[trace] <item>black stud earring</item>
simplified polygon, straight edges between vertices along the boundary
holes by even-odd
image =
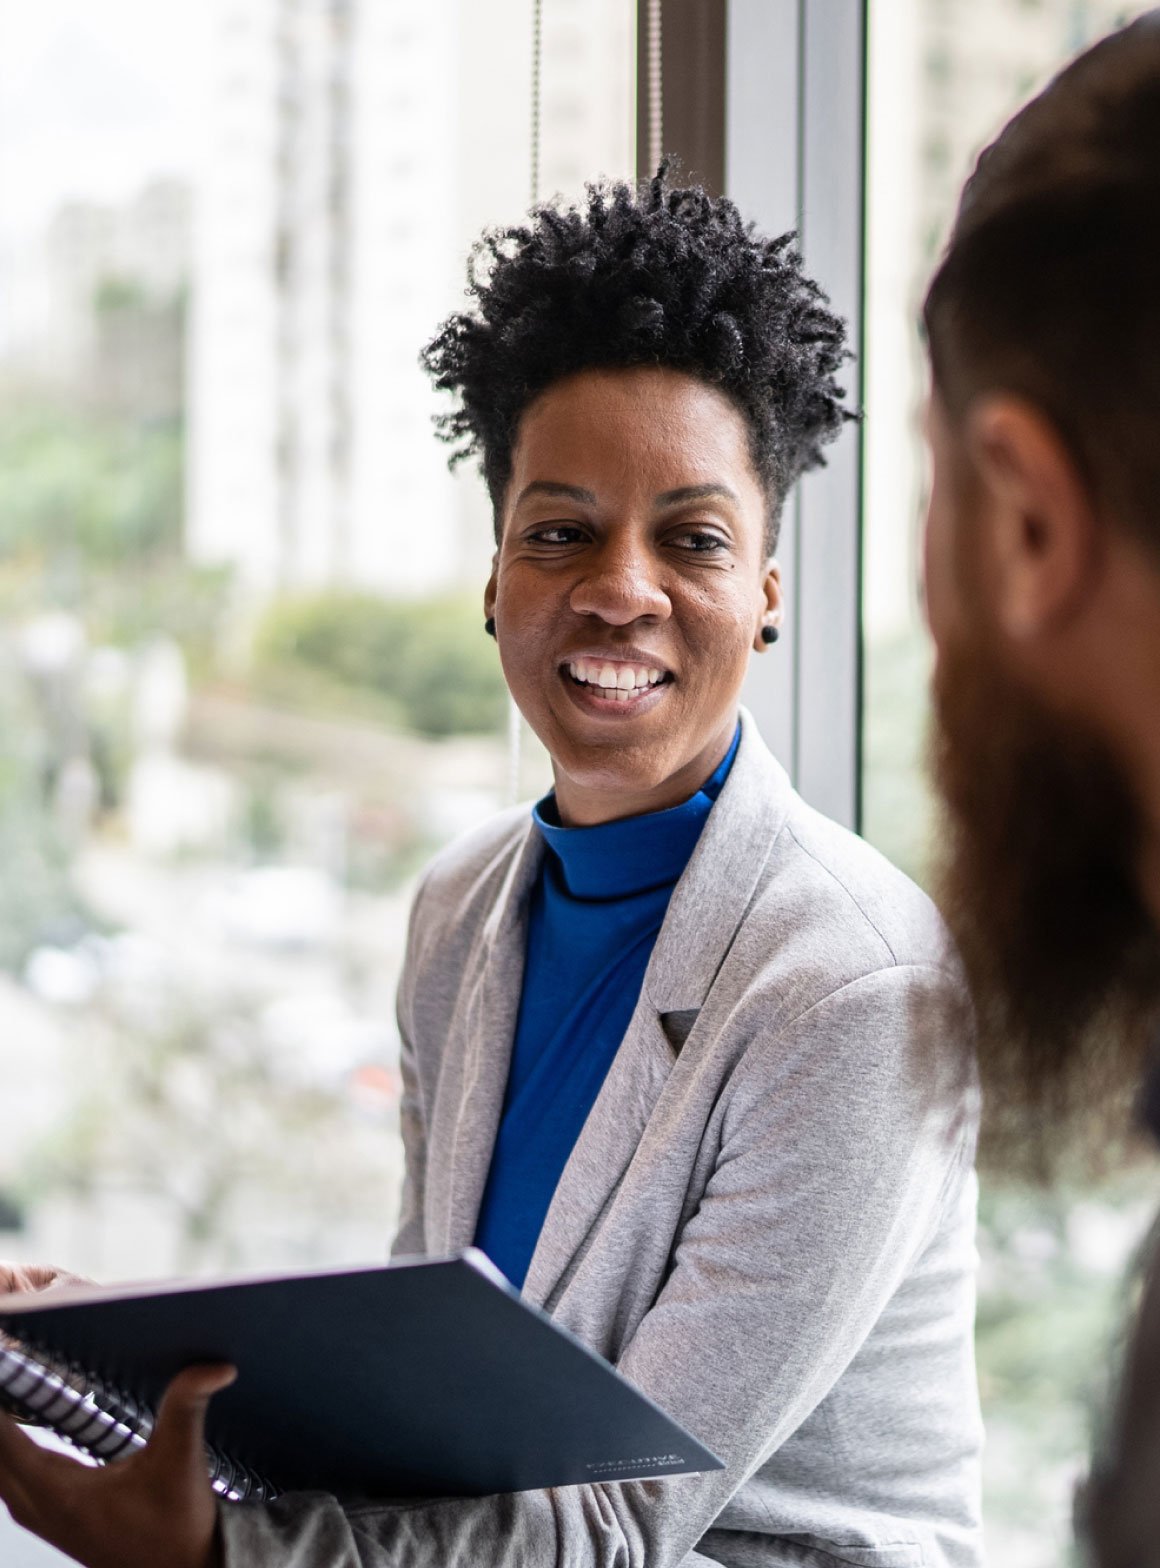
[[[767,625],[762,626],[760,634],[762,642],[768,645],[772,645],[778,641],[780,635],[779,628],[773,625]]]
[[[488,617],[485,621],[485,630],[486,634],[493,638],[496,638],[496,622],[494,617]]]

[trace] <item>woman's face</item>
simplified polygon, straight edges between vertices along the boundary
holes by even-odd
[[[721,392],[683,372],[647,367],[583,372],[554,384],[528,407],[520,421],[502,517],[502,535],[485,600],[486,613],[495,615],[504,675],[522,712],[551,755],[561,821],[579,826],[666,808],[690,796],[723,758],[735,729],[738,697],[751,648],[761,650],[760,628],[781,623],[778,568],[764,557],[765,495],[751,461],[744,418]]]

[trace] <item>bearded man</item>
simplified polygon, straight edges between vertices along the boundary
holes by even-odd
[[[947,252],[929,289],[924,312],[933,373],[928,429],[935,467],[926,536],[926,607],[936,643],[934,773],[946,810],[941,896],[966,961],[976,999],[988,1117],[1002,1144],[1042,1159],[1099,1110],[1104,1138],[1128,1132],[1131,1106],[1156,1101],[1160,935],[1160,15],[1155,11],[1081,55],[1011,122],[983,156],[965,190]],[[1081,1500],[1080,1523],[1102,1568],[1160,1562],[1160,1262],[1153,1262],[1123,1383],[1118,1421]]]

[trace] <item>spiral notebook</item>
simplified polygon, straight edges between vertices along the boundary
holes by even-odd
[[[481,1253],[471,1250],[453,1259],[400,1261],[387,1267],[124,1287],[65,1287],[51,1292],[0,1296],[0,1330],[18,1344],[0,1348],[0,1399],[17,1414],[40,1421],[98,1460],[113,1460],[144,1445],[161,1390],[181,1367],[198,1361],[233,1362],[239,1379],[212,1400],[207,1420],[208,1467],[216,1491],[234,1499],[267,1499],[287,1490],[324,1490],[346,1500],[479,1495],[587,1482],[644,1479],[720,1468],[722,1462],[609,1365],[514,1290]]]
[[[74,1372],[60,1370],[54,1361],[44,1362],[11,1346],[0,1346],[0,1406],[20,1419],[47,1427],[102,1464],[112,1462],[144,1447],[152,1427],[152,1413],[97,1380],[85,1387]],[[232,1500],[266,1501],[279,1495],[279,1488],[264,1478],[245,1469],[217,1450],[207,1447],[207,1465],[213,1490]]]

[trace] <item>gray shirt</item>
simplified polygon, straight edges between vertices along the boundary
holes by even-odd
[[[665,917],[626,1036],[557,1187],[527,1277],[525,1293],[610,1361],[727,1462],[723,1472],[642,1483],[604,1483],[476,1499],[343,1509],[331,1498],[301,1493],[270,1505],[222,1505],[227,1568],[354,1568],[358,1565],[619,1568],[856,1564],[860,1568],[973,1568],[980,1560],[978,1469],[981,1435],[972,1351],[977,1100],[967,1002],[943,931],[926,897],[869,847],[804,805],[745,715],[739,754]],[[525,810],[506,814],[438,857],[416,896],[400,997],[407,1179],[396,1253],[442,1255],[471,1243],[501,1108],[522,978],[528,900],[543,849]]]

